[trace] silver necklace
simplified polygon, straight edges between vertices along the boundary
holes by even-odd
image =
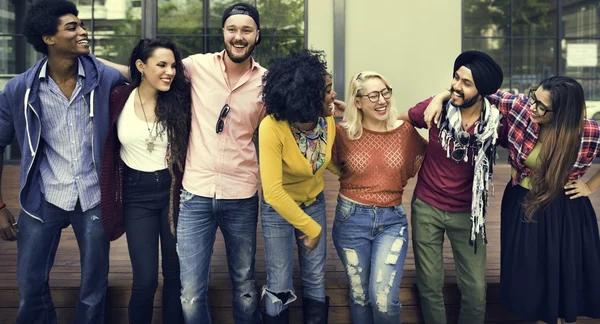
[[[158,137],[158,131],[156,128],[157,123],[155,121],[153,124],[152,128],[150,128],[145,111],[142,100],[140,92],[138,87],[137,91],[140,103],[146,123],[149,134],[149,136],[145,139],[146,147],[147,145],[147,149],[151,154],[154,149],[155,142],[157,137]],[[162,135],[161,133],[160,138],[162,141]],[[152,134],[154,130],[154,135],[152,135]]]

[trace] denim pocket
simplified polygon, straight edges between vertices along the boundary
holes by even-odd
[[[401,218],[405,218],[407,217],[405,209],[403,205],[393,206],[394,212],[394,213],[400,217]]]
[[[189,192],[184,189],[181,189],[180,198],[180,204],[183,203],[184,203],[192,199],[194,195],[195,194],[193,194]]]
[[[342,198],[338,198],[338,202],[336,207],[335,220],[342,222],[347,220],[354,214],[355,210],[355,205],[352,203]]]

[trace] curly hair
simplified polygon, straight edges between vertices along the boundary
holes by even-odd
[[[323,51],[305,50],[292,53],[288,56],[273,60],[268,71],[262,78],[262,100],[266,107],[267,113],[273,115],[275,119],[303,123],[316,121],[324,113],[325,83],[325,78],[328,73]]]
[[[183,165],[186,158],[188,142],[191,126],[191,113],[190,84],[186,79],[183,65],[181,55],[175,44],[169,40],[151,39],[140,39],[138,44],[133,50],[129,60],[129,69],[131,78],[131,84],[137,87],[141,84],[142,76],[135,63],[138,59],[145,63],[153,54],[157,48],[164,48],[172,51],[175,59],[176,71],[169,91],[158,91],[155,114],[158,122],[162,127],[159,133],[166,131],[171,148],[171,160],[175,163],[183,170]]]
[[[36,4],[28,11],[24,26],[24,34],[29,42],[37,52],[48,55],[48,47],[42,38],[44,36],[53,35],[58,32],[58,27],[60,17],[68,14],[72,14],[78,17],[78,11],[75,4],[66,0],[46,0]]]

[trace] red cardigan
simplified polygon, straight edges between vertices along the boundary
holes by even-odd
[[[118,139],[117,130],[117,121],[131,93],[137,87],[128,85],[114,87],[111,91],[110,100],[110,117],[108,134],[104,144],[101,168],[100,182],[101,196],[101,202],[100,207],[102,224],[105,235],[112,241],[117,239],[125,233],[125,228],[123,214],[123,176],[124,164],[120,157],[120,152],[121,144]],[[179,209],[179,194],[181,190],[183,174],[175,162],[170,168],[172,177],[169,217],[171,231],[175,236],[175,231]]]

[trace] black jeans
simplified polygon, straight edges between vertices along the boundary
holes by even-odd
[[[168,169],[152,172],[144,172],[125,167],[123,190],[123,208],[127,240],[133,272],[133,286],[129,304],[129,323],[152,323],[154,297],[158,284],[158,240],[160,235],[163,276],[163,288],[162,305],[163,323],[182,323],[180,268],[176,248],[176,238],[171,234],[168,216],[171,178]]]

